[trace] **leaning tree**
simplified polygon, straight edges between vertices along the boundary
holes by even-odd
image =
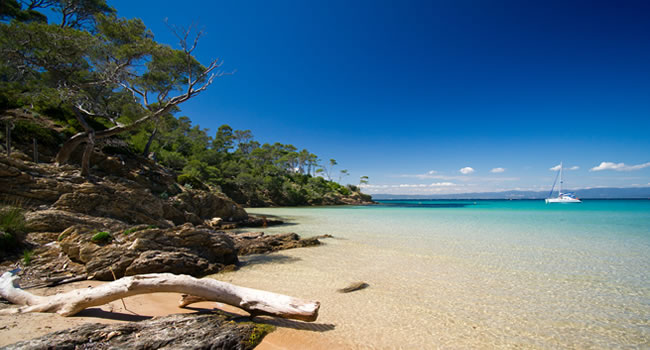
[[[56,99],[72,112],[81,130],[66,141],[56,155],[56,163],[61,164],[68,163],[73,152],[85,144],[81,162],[83,175],[88,175],[90,157],[96,141],[130,131],[167,115],[179,105],[201,93],[218,77],[225,74],[219,70],[222,61],[216,59],[203,66],[193,55],[202,32],[191,36],[191,27],[186,30],[170,27],[178,39],[180,48],[175,49],[155,41],[152,34],[139,19],[129,19],[117,18],[113,13],[94,13],[92,29],[35,22],[14,21],[0,26],[0,52],[6,59],[1,65],[0,72],[5,82],[17,81],[30,88],[29,93]]]

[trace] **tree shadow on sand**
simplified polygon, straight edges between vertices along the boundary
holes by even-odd
[[[140,315],[133,313],[127,313],[112,311],[107,311],[100,308],[87,308],[72,316],[73,317],[87,317],[107,319],[121,321],[125,321],[134,322],[141,321],[153,318],[153,316]]]
[[[198,314],[213,313],[218,313],[227,316],[236,322],[247,322],[251,321],[262,324],[272,325],[276,327],[316,332],[327,332],[335,329],[335,324],[317,323],[311,323],[292,320],[279,318],[275,318],[268,316],[257,316],[253,317],[227,311],[217,308],[212,309],[196,307],[187,307],[185,308],[194,311]],[[113,311],[108,311],[98,308],[87,308],[71,317],[87,317],[107,319],[119,321],[137,322],[153,318],[153,316],[141,315],[133,313],[128,313]]]

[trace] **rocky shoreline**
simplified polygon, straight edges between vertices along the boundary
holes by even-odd
[[[93,177],[82,177],[77,167],[35,163],[15,158],[0,157],[0,194],[5,202],[24,208],[25,232],[21,248],[31,251],[30,262],[19,258],[19,253],[1,258],[0,267],[4,271],[18,269],[22,285],[28,287],[50,286],[89,279],[108,281],[131,275],[168,272],[200,277],[226,270],[238,269],[238,256],[273,252],[279,250],[320,245],[318,237],[303,239],[295,233],[267,235],[263,232],[247,232],[242,227],[261,227],[282,224],[281,220],[249,216],[243,208],[219,193],[186,188],[176,183],[173,175],[154,163],[140,157],[119,157],[95,154]],[[86,325],[10,346],[23,349],[39,348],[41,343],[50,339],[77,346],[89,346],[101,343],[103,347],[130,347],[146,340],[133,338],[134,334],[147,333],[153,343],[161,341],[173,348],[174,334],[164,332],[164,324],[187,324],[189,328],[173,333],[184,339],[189,332],[197,340],[195,348],[225,347],[246,349],[254,347],[270,329],[254,325],[233,327],[224,315],[196,316],[183,315],[153,320],[131,326],[127,324],[113,327]],[[214,323],[208,331],[195,332],[199,323]],[[200,342],[208,334],[224,342]]]

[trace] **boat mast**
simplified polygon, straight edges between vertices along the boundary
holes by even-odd
[[[562,174],[563,163],[561,160],[560,167],[560,179],[559,188],[558,197],[561,197],[562,192],[562,185],[563,181]]]

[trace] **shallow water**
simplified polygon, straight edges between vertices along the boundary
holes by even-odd
[[[252,214],[276,215],[288,220],[292,225],[269,228],[265,232],[296,232],[305,237],[330,233],[336,238],[324,240],[324,246],[291,250],[244,259],[247,265],[236,272],[221,274],[217,277],[238,284],[321,301],[322,305],[319,321],[302,332],[312,332],[314,345],[325,338],[343,348],[540,348],[650,348],[650,201],[614,201],[595,200],[573,205],[547,205],[542,201],[434,201],[389,202],[385,205],[365,207],[279,208],[249,209]],[[370,288],[343,295],[335,291],[355,281],[366,281]]]

